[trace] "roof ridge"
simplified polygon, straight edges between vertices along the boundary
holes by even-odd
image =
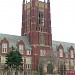
[[[4,35],[13,36],[19,36],[21,35],[16,35],[8,34],[0,33],[0,35]]]

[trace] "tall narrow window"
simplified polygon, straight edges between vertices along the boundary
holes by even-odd
[[[40,56],[43,56],[43,50],[40,50]]]
[[[73,50],[70,50],[71,59],[72,58],[74,58],[74,54]]]
[[[2,43],[2,53],[7,53],[7,43]]]
[[[30,20],[27,20],[27,26],[31,25],[30,24]]]
[[[6,60],[4,56],[1,56],[1,63],[5,63]]]
[[[19,45],[19,51],[22,55],[23,53],[23,48],[24,50],[23,45]]]
[[[31,58],[32,57],[26,57],[26,69],[31,69],[31,60],[32,62]]]
[[[74,70],[74,60],[72,59],[70,59],[70,66],[71,70]]]
[[[39,12],[39,24],[43,24],[42,25],[44,24],[44,19],[43,19],[44,17],[44,13],[43,12]]]
[[[69,70],[69,59],[65,59],[66,70]]]
[[[31,18],[30,17],[30,10],[27,10],[27,19]]]
[[[70,65],[74,65],[74,60],[72,59],[70,59]]]
[[[40,45],[44,45],[45,43],[45,38],[43,34],[41,35],[40,36]]]
[[[36,26],[36,32],[38,30]]]
[[[63,50],[61,49],[59,49],[59,53],[60,57],[63,57]]]
[[[44,19],[40,18],[39,20],[39,24],[45,25],[44,24]]]

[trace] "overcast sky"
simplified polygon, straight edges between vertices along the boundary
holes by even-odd
[[[75,0],[50,0],[51,2],[51,18],[52,34],[52,39],[54,40],[61,41],[70,42],[74,42],[75,44]],[[21,31],[22,15],[22,0],[0,0],[0,33],[15,35],[21,35]]]

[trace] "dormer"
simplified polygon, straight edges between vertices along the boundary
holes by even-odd
[[[18,43],[18,48],[20,53],[23,54],[24,52],[25,47],[23,46],[25,46],[23,41],[21,39]]]
[[[69,49],[70,54],[70,58],[74,58],[74,49],[72,45]]]
[[[59,57],[63,57],[64,55],[64,50],[62,45],[60,44],[58,47]]]
[[[8,40],[5,38],[4,37],[1,41],[1,43],[8,43]]]
[[[1,43],[2,53],[7,53],[8,52],[9,44],[9,43],[5,37],[2,41],[1,39]]]

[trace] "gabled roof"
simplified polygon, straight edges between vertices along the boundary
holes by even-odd
[[[53,50],[56,51],[57,50],[59,45],[61,44],[62,45],[64,49],[64,53],[68,53],[70,51],[68,51],[71,46],[75,49],[75,44],[73,43],[64,42],[58,41],[54,41],[53,39],[52,44]],[[75,52],[75,51],[74,50],[74,52]]]
[[[18,36],[14,35],[2,34],[0,32],[0,41],[4,39],[5,37],[9,43],[9,47],[13,47],[11,46],[18,47],[16,46],[21,39],[23,41],[25,45],[25,49],[28,50],[32,50],[30,44],[30,43],[27,37],[25,36]]]

